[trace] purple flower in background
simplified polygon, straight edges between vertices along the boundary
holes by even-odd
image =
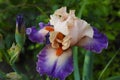
[[[50,22],[49,24],[39,23],[40,27],[40,28],[38,31],[35,27],[27,28],[26,32],[30,40],[34,42],[42,43],[46,42],[47,43],[45,47],[37,56],[38,57],[37,66],[36,68],[40,75],[49,75],[49,76],[54,78],[58,78],[61,80],[65,80],[65,78],[73,72],[73,62],[72,53],[73,55],[71,48],[73,46],[79,46],[91,51],[98,53],[99,53],[103,50],[101,49],[107,48],[108,44],[108,41],[105,35],[101,33],[95,28],[91,27],[86,21],[80,19],[75,16],[75,11],[71,9],[69,13],[66,12],[66,7],[63,7],[55,11],[53,15],[50,15]]]

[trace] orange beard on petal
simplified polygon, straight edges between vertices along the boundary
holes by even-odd
[[[60,42],[59,45],[60,47],[56,49],[56,55],[59,56],[63,53],[62,44]],[[64,40],[63,39],[65,36],[60,32],[58,33],[56,38],[60,40]]]
[[[62,47],[60,47],[56,49],[56,55],[59,56],[63,53]]]
[[[50,32],[55,30],[54,29],[52,26],[51,26],[46,26],[45,29]]]

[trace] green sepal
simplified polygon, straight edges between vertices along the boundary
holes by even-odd
[[[15,34],[15,38],[16,42],[18,45],[18,46],[22,48],[25,42],[25,34],[24,33],[20,33],[16,32]]]

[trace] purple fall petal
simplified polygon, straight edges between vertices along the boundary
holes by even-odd
[[[27,28],[26,30],[26,34],[27,34],[29,39],[33,42],[37,42],[40,43],[44,41],[44,36],[41,34],[39,32],[35,27],[30,27],[32,28]]]
[[[96,28],[93,28],[94,33],[93,38],[86,37],[82,38],[78,44],[78,45],[83,47],[84,48],[93,52],[101,53],[99,52],[103,51],[101,50],[105,48],[106,49],[108,45],[108,40],[106,36],[98,31]]]
[[[101,33],[95,28],[93,28],[94,32],[94,34],[93,39],[94,39],[100,43],[101,43],[101,47],[106,49],[108,46],[108,40],[106,36],[107,35],[105,35]]]
[[[42,22],[39,23],[40,29],[41,29],[45,27],[46,26],[50,26],[50,25],[49,21],[48,24],[45,24]]]
[[[39,25],[41,29],[45,27],[45,24],[42,22],[40,22]]]
[[[36,69],[38,70],[36,71],[40,73],[40,75],[44,75],[45,74],[51,76],[49,77],[58,78],[61,80],[65,80],[66,77],[72,73],[73,69],[73,63],[72,54],[70,49],[65,52],[63,52],[63,54],[59,56],[56,55],[56,50],[50,47],[51,46],[46,46],[38,55],[38,60]]]
[[[45,28],[46,26],[50,26],[50,23],[46,24],[45,24],[42,22],[39,23],[40,29],[38,30],[34,27],[28,28],[26,29],[26,33],[31,41],[34,42],[43,43],[44,41],[45,40],[46,40],[46,44],[49,44],[50,43],[49,38],[49,30],[48,32]]]

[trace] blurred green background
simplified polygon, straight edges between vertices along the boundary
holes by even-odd
[[[107,64],[109,61],[116,53],[118,50],[118,53],[115,57],[110,65],[106,70],[102,77],[102,80],[103,80],[108,77],[115,76],[120,76],[120,50],[119,52],[120,44],[120,0],[0,0],[0,33],[3,37],[3,41],[1,42],[0,43],[0,47],[4,46],[6,51],[11,47],[13,42],[15,42],[15,37],[16,17],[17,15],[21,14],[24,16],[26,28],[27,27],[35,26],[38,27],[38,23],[42,21],[47,23],[51,14],[57,9],[63,6],[65,6],[69,9],[67,10],[74,9],[76,10],[76,16],[79,17],[80,17],[85,20],[93,26],[97,28],[103,33],[107,35],[109,42],[108,48],[105,50],[100,54],[94,54],[93,75],[93,79],[96,80],[97,80],[100,74],[103,69]],[[41,49],[42,49],[43,45],[33,43],[26,38],[26,43],[25,41],[24,47],[20,54],[19,58],[15,63],[20,71],[27,76],[28,80],[40,80],[40,76],[39,75],[36,71],[36,63],[37,59],[36,56]],[[10,65],[6,62],[3,54],[5,53],[1,51],[0,56],[0,71],[1,69],[4,73],[8,73],[13,71],[13,70]],[[79,62],[79,66],[80,74],[82,74],[84,56],[85,50],[80,48],[79,51],[79,58],[78,56]],[[69,80],[73,80],[73,74],[72,74],[66,79]],[[4,42],[4,45],[1,45],[3,42]],[[0,39],[2,39],[1,36]]]

